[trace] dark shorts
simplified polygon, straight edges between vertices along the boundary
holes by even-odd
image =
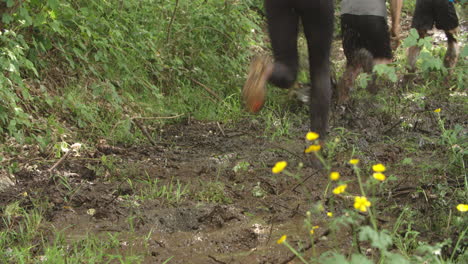
[[[352,61],[354,53],[363,48],[367,50],[372,54],[374,58],[381,58],[392,59],[392,52],[390,44],[390,35],[387,23],[384,17],[368,15],[359,15],[343,14],[341,17],[341,28],[343,39],[343,49],[348,62]]]
[[[417,29],[424,30],[428,30],[433,29],[434,23],[437,29],[444,30],[451,30],[457,28],[459,24],[459,21],[455,9],[454,4],[448,0],[417,0],[414,14],[412,22],[412,27]]]

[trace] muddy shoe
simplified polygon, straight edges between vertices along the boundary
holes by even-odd
[[[254,113],[260,111],[265,101],[266,91],[265,85],[268,79],[271,74],[273,69],[273,65],[267,56],[260,56],[254,58],[251,63],[249,73],[245,84],[242,91],[242,96],[246,106],[247,110]]]
[[[307,104],[310,100],[310,89],[311,89],[310,85],[303,85],[297,84],[299,85],[294,85],[293,88],[290,89],[289,96],[296,99],[301,102]]]

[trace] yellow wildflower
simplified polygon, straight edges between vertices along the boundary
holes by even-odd
[[[316,226],[312,227],[312,229],[310,230],[310,234],[313,235],[315,231],[315,229],[318,229],[319,227],[320,226]]]
[[[356,165],[359,163],[359,159],[351,159],[350,161],[349,159],[349,164]]]
[[[284,170],[287,166],[287,162],[285,161],[279,161],[279,163],[278,161],[272,169],[272,172],[275,174],[279,173]]]
[[[333,213],[331,212],[327,212],[327,216],[329,217],[333,217]]]
[[[316,152],[320,150],[321,148],[321,146],[319,145],[313,145],[309,146],[306,150],[305,148],[305,153]]]
[[[306,139],[310,141],[313,141],[319,138],[319,134],[314,132],[308,132],[306,135]]]
[[[336,194],[340,194],[346,191],[344,190],[347,188],[347,184],[343,184],[341,185],[340,185],[333,189],[333,193]]]
[[[387,169],[386,168],[383,164],[379,163],[380,164],[376,164],[372,166],[373,171],[376,172],[383,172]]]
[[[438,108],[433,111],[436,113],[437,113],[441,112],[441,108]]]
[[[27,192],[23,192],[22,195],[23,197],[27,197],[28,195],[28,193]]]
[[[468,210],[468,204],[458,204],[456,208],[461,212],[467,212]]]
[[[277,244],[281,244],[285,242],[287,237],[288,236],[284,235],[279,239],[277,240]]]
[[[337,181],[340,177],[340,176],[339,172],[331,172],[330,175],[330,179],[333,181]]]
[[[367,211],[367,208],[371,206],[371,202],[367,200],[367,198],[363,196],[357,196],[355,197],[354,208],[360,211],[365,212]]]
[[[373,173],[373,178],[377,179],[375,180],[383,181],[387,178],[386,177],[383,173],[379,172],[375,172],[377,173]]]

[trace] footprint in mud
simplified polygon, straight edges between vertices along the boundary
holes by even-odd
[[[171,233],[179,231],[192,231],[207,228],[221,228],[226,224],[232,221],[241,221],[245,219],[245,215],[242,215],[241,210],[233,207],[216,205],[214,206],[199,208],[186,207],[182,208],[174,208],[150,211],[146,210],[146,214],[145,216],[147,225],[151,225],[159,231]]]

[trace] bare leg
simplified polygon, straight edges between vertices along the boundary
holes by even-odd
[[[444,66],[448,68],[452,68],[455,67],[458,59],[459,51],[459,47],[457,41],[455,37],[458,31],[458,28],[456,28],[451,30],[445,31],[448,41],[448,47],[444,60]]]
[[[355,80],[361,71],[361,68],[353,65],[347,65],[344,73],[337,87],[338,99],[338,104],[344,104],[345,102],[349,100],[349,92],[352,88]]]
[[[409,71],[411,72],[415,72],[415,67],[417,59],[421,50],[422,49],[418,46],[413,46],[408,49],[408,57],[407,59],[409,67]],[[423,38],[427,35],[427,31],[423,29],[420,30],[418,29],[419,38]]]
[[[338,104],[342,104],[346,102],[349,98],[349,92],[352,88],[355,80],[361,71],[361,70],[371,75],[374,64],[374,60],[372,54],[368,50],[364,49],[360,49],[353,54],[349,61],[344,74],[338,86],[337,93],[338,91]]]

